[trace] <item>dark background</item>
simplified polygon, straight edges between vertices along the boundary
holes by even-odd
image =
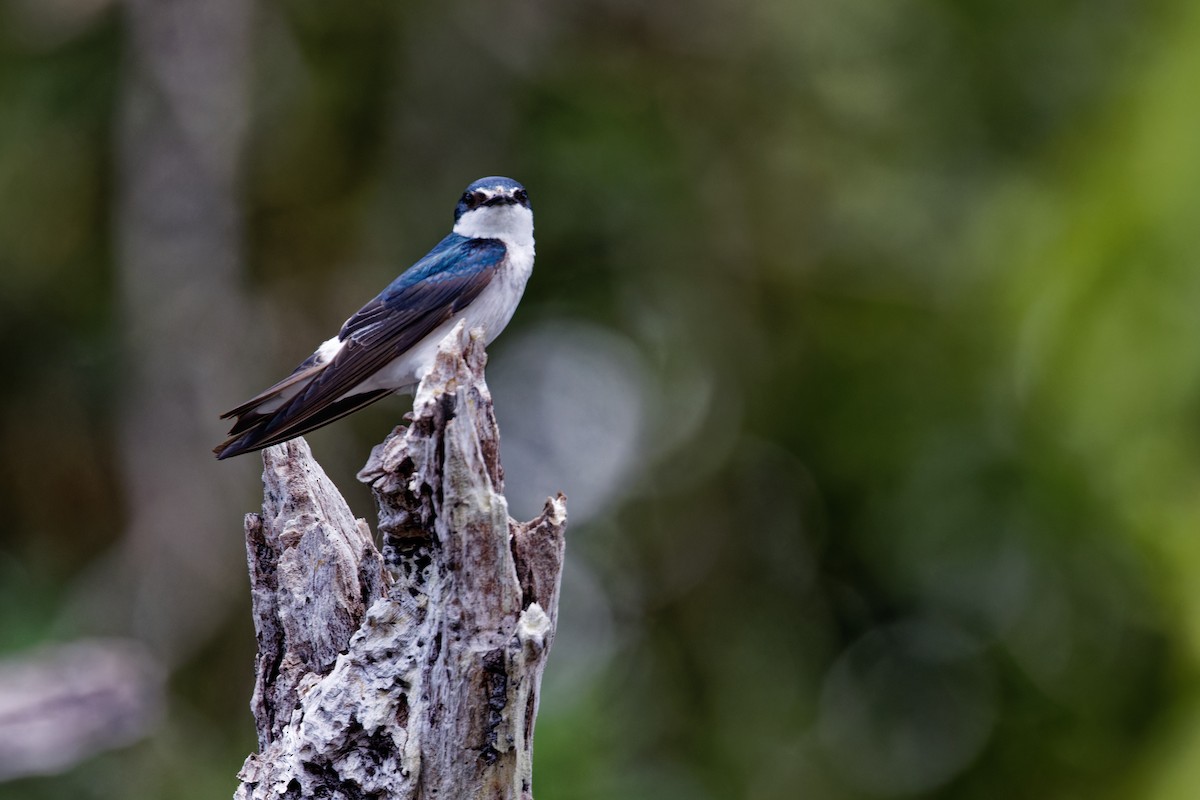
[[[515,320],[489,353],[512,511],[529,518],[547,494],[564,489],[572,512],[560,626],[537,727],[537,798],[1193,798],[1200,790],[1200,9],[1193,0],[917,0],[485,3],[6,0],[0,3],[0,353],[0,679],[74,641],[131,652],[132,713],[99,726],[109,734],[60,764],[0,763],[0,799],[228,797],[255,736],[249,710],[253,652],[240,516],[259,504],[256,455],[218,464],[208,451],[225,433],[216,415],[282,376],[367,299],[447,233],[461,189],[480,175],[508,174],[528,186],[537,222],[538,264]],[[353,473],[408,407],[400,397],[310,436],[315,452],[361,516],[372,510]]]

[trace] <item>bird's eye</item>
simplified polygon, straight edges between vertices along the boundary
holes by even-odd
[[[474,195],[469,192],[465,192],[460,201],[470,207],[474,205]]]
[[[514,193],[514,197],[518,202],[522,203],[526,203],[528,200],[528,196],[527,191],[523,189],[519,189]]]

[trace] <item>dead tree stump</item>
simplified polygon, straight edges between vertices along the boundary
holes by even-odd
[[[443,341],[434,367],[418,389],[410,425],[398,428],[374,450],[358,478],[371,486],[379,509],[380,553],[365,522],[356,520],[301,438],[264,450],[264,513],[247,515],[245,525],[258,649],[253,702],[260,750],[245,761],[236,798],[494,799],[531,799],[532,746],[541,677],[555,629],[566,520],[564,496],[550,499],[540,517],[522,525],[508,518],[499,453],[499,435],[483,371],[486,358],[480,338],[464,336],[461,325]]]

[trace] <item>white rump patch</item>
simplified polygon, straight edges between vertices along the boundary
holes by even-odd
[[[314,353],[319,364],[328,364],[340,351],[345,343],[335,336],[320,345]]]

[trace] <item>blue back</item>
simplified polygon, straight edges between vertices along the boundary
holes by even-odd
[[[394,280],[381,292],[380,297],[384,299],[394,296],[422,281],[465,277],[474,273],[494,269],[506,255],[506,249],[502,242],[493,239],[473,240],[452,232],[435,246],[431,251]]]

